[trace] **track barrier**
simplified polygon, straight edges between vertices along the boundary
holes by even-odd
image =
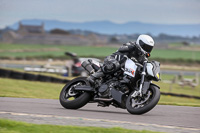
[[[20,72],[9,70],[4,69],[0,68],[0,77],[9,78],[16,79],[20,79],[32,81],[50,82],[57,83],[65,83],[69,82],[69,80],[57,78],[49,76],[43,75],[38,75],[27,73]]]
[[[161,92],[161,95],[166,95],[178,97],[189,98],[200,99],[200,97],[196,96],[194,96],[182,94],[168,93]]]

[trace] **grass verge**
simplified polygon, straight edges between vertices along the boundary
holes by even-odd
[[[37,82],[21,80],[10,79],[4,78],[0,78],[0,96],[3,97],[14,97],[31,98],[50,99],[58,99],[59,97],[60,92],[64,85],[64,84],[49,83],[41,82]],[[164,96],[162,95],[160,100],[159,103],[159,104],[168,105],[174,105],[189,106],[193,106],[200,107],[200,100],[198,99],[187,98],[183,98],[171,96]],[[163,89],[165,88],[161,88],[161,92]]]
[[[159,103],[161,105],[169,105],[184,106],[189,106],[196,107],[200,107],[200,99],[186,98],[171,96],[167,96],[161,95]]]
[[[117,127],[113,128],[109,128],[93,127],[87,127],[69,126],[49,125],[44,125],[32,124],[23,122],[11,121],[13,120],[0,119],[0,132],[3,133],[56,133],[54,132],[59,133],[159,133],[157,132],[148,131],[142,130],[144,131],[130,130]]]
[[[15,97],[32,98],[50,99],[58,99],[61,90],[64,85],[65,84],[52,83],[48,83],[36,81],[32,82],[34,81],[16,80],[14,79],[0,78],[0,96],[3,97]]]

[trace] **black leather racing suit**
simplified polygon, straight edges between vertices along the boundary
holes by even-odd
[[[124,44],[114,53],[109,56],[108,56],[104,59],[104,63],[102,68],[95,73],[91,75],[88,77],[88,81],[92,84],[94,84],[95,80],[101,78],[99,77],[103,77],[106,74],[113,73],[120,69],[124,64],[128,56],[128,58],[130,58],[134,57],[139,63],[143,63],[145,57],[141,56],[141,51],[135,46],[138,45],[133,42],[129,42],[129,43]]]

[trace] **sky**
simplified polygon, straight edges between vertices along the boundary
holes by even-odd
[[[132,21],[137,21],[146,23],[169,24],[200,24],[200,0],[0,0],[0,28],[3,28],[24,19],[41,19],[56,20],[72,22],[100,21],[106,20],[117,23],[124,23]]]

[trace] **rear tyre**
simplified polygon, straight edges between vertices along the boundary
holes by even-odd
[[[132,96],[131,98],[132,92],[129,96],[126,102],[126,106],[127,110],[129,113],[138,115],[146,113],[152,109],[156,106],[160,98],[160,91],[158,87],[151,85],[147,93],[148,93],[146,97],[146,100],[144,96],[143,102],[142,99],[135,97],[137,98],[132,98]]]
[[[90,93],[81,91],[74,91],[74,87],[76,86],[83,85],[88,85],[88,83],[85,77],[81,77],[74,79],[67,83],[63,88],[60,94],[60,103],[64,108],[69,109],[77,109],[82,107],[87,104],[90,100],[91,96]]]

